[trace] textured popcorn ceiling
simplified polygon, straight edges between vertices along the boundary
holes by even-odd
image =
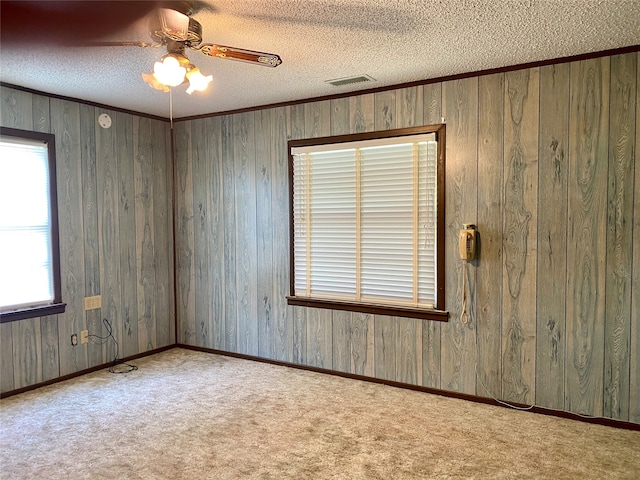
[[[635,45],[640,44],[640,0],[252,0],[210,0],[211,8],[200,10],[194,17],[203,24],[203,41],[280,54],[284,63],[275,69],[207,57],[195,51],[188,53],[190,59],[206,74],[213,73],[213,83],[206,92],[187,95],[184,86],[173,89],[173,117],[178,118],[347,92]],[[140,78],[140,73],[151,71],[153,63],[165,53],[163,49],[128,47],[61,48],[48,45],[1,45],[0,50],[0,81],[43,91],[165,117],[169,116],[169,94],[153,90]],[[325,80],[368,74],[377,81],[336,87],[326,84]],[[117,35],[117,40],[150,40],[143,26]]]

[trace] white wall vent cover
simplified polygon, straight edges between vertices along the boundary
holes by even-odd
[[[369,82],[375,82],[375,79],[368,75],[361,75],[341,78],[330,80],[326,80],[325,82],[330,84],[334,86],[340,86],[352,84],[356,83]]]

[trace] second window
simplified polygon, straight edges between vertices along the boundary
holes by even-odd
[[[366,134],[295,141],[290,141],[292,186],[292,279],[290,303],[309,304],[304,301],[337,302],[354,307],[358,304],[401,308],[443,310],[443,252],[439,251],[443,222],[444,126],[431,128],[390,131],[382,135]]]

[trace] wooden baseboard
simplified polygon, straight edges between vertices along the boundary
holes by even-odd
[[[249,355],[183,344],[173,344],[124,358],[119,362],[127,362],[175,348],[179,348],[232,357],[274,365],[282,366],[358,380],[381,384],[401,388],[479,403],[508,408],[513,408],[534,413],[570,419],[588,423],[601,425],[629,430],[640,431],[640,424],[602,417],[585,416],[576,413],[537,406],[526,405],[513,402],[502,402],[491,398],[421,386],[332,370],[270,359]],[[109,367],[114,363],[109,362],[43,382],[0,394],[0,398],[5,398],[42,387],[71,379]]]
[[[176,347],[197,351],[215,354],[293,368],[338,376],[346,378],[364,381],[433,394],[446,397],[459,399],[506,408],[512,408],[534,413],[558,417],[594,424],[629,430],[640,431],[640,424],[602,417],[586,416],[571,412],[532,405],[528,405],[512,402],[503,402],[491,398],[456,392],[398,382],[321,368],[274,360],[243,354],[182,344],[177,344]]]
[[[6,398],[15,395],[33,390],[42,387],[58,383],[100,370],[107,368],[113,365],[113,361],[85,369],[79,371],[42,382],[17,389],[6,392],[0,393],[0,398]],[[162,352],[176,347],[176,344],[169,345],[134,355],[118,360],[118,363],[129,362],[144,357]]]

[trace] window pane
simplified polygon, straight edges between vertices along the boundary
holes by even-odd
[[[46,145],[38,146],[7,143],[4,139],[0,144],[0,205],[4,206],[0,210],[0,227],[40,225],[45,225],[49,223],[49,206],[48,165]]]
[[[18,138],[4,137],[0,143],[0,220],[0,301],[0,307],[13,307],[37,305],[51,303],[54,299],[50,221],[48,155],[47,145],[42,142],[24,141]]]
[[[48,230],[0,230],[0,271],[4,272],[0,277],[0,305],[27,305],[36,304],[53,300],[52,282],[50,268],[49,241]]]
[[[402,145],[367,148],[361,148],[361,290],[363,299],[376,297],[381,298],[412,300],[413,292],[413,143]]]
[[[438,146],[434,133],[368,139],[363,135],[354,135],[352,143],[341,136],[338,144],[299,146],[292,147],[293,176],[293,214],[294,294],[324,301],[338,300],[410,307],[435,307],[437,295],[437,224]]]
[[[308,202],[307,197],[308,194],[307,155],[299,155],[294,158],[293,206],[294,224],[293,242],[294,254],[294,269],[295,291],[303,294],[307,294],[307,226],[309,220],[307,209]]]
[[[311,224],[310,240],[311,293],[323,295],[332,293],[342,296],[354,296],[356,287],[355,276],[356,259],[355,170],[354,160],[355,150],[345,150],[327,154],[319,153],[310,155],[311,161],[310,169],[311,175],[310,202]]]
[[[419,236],[418,241],[420,246],[418,263],[419,275],[418,296],[419,302],[435,304],[437,287],[436,279],[437,255],[436,229],[437,223],[437,142],[428,142],[419,144],[420,155],[419,178],[418,182],[419,188],[419,202],[420,206],[419,217]]]

